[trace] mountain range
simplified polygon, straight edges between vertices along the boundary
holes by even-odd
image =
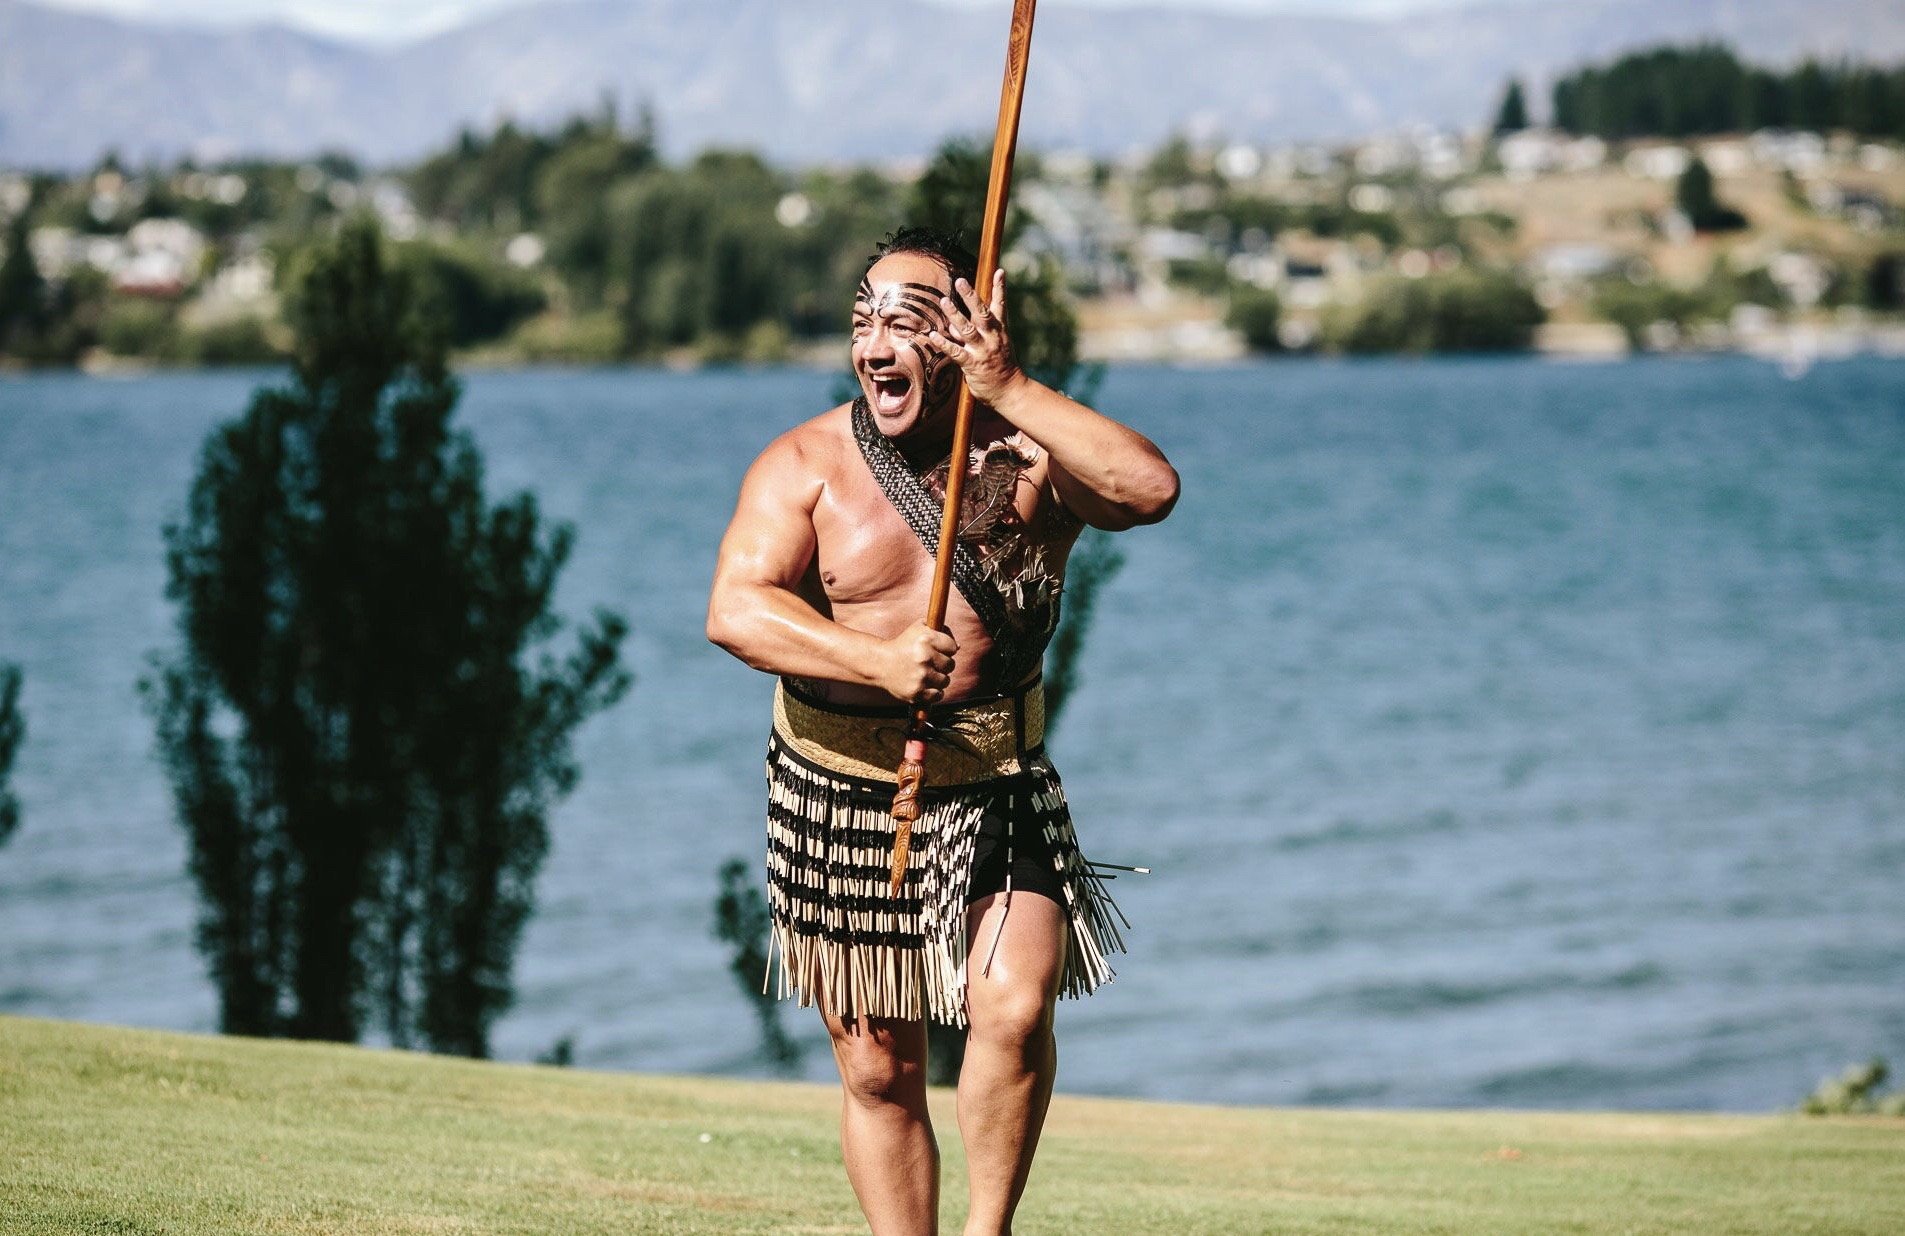
[[[1007,21],[1003,5],[947,7],[924,0],[543,0],[397,47],[351,43],[269,23],[228,29],[131,21],[15,0],[0,0],[0,166],[69,169],[88,166],[110,147],[127,159],[348,152],[374,165],[406,160],[443,145],[465,124],[484,130],[504,117],[541,126],[612,99],[626,116],[645,101],[656,111],[665,147],[676,154],[715,144],[752,147],[783,163],[921,155],[947,134],[991,132]],[[1510,74],[1523,77],[1538,105],[1552,76],[1583,62],[1662,42],[1721,39],[1749,59],[1782,65],[1803,57],[1905,60],[1905,7],[1896,0],[1495,0],[1466,7],[1378,19],[1181,9],[1044,6],[1038,15],[1022,139],[1030,147],[1111,153],[1153,145],[1176,130],[1258,141],[1347,139],[1417,125],[1472,126],[1486,121]]]

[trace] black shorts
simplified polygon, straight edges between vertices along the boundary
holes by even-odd
[[[1000,793],[983,816],[975,839],[970,881],[966,898],[967,905],[1006,888],[1008,871],[1013,892],[1033,892],[1066,906],[1063,881],[1060,875],[1063,861],[1054,838],[1048,835],[1043,822],[1023,791]]]

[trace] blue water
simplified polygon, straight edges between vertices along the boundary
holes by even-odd
[[[1208,370],[1113,369],[1100,402],[1159,440],[1184,474],[1184,500],[1168,523],[1123,536],[1129,564],[1104,595],[1076,699],[1053,743],[1090,855],[1157,869],[1115,887],[1137,930],[1110,989],[1061,1011],[1062,1089],[1221,1102],[1760,1109],[1792,1104],[1823,1074],[1873,1055],[1905,1057],[1905,365],[1873,359],[1823,364],[1794,382],[1750,359],[1570,366],[1533,360],[1270,364]],[[519,961],[519,1001],[495,1036],[499,1055],[526,1059],[571,1034],[584,1067],[700,1072],[757,1072],[755,1025],[709,932],[715,869],[728,855],[759,853],[767,681],[704,643],[700,623],[714,548],[745,464],[773,433],[824,405],[834,378],[802,371],[688,375],[612,370],[472,374],[460,413],[488,451],[492,494],[527,486],[581,534],[561,597],[571,613],[609,603],[633,619],[634,693],[582,735],[583,783],[553,816],[554,845]],[[199,443],[267,374],[0,378],[0,657],[24,664],[30,734],[15,779],[26,823],[0,855],[0,1011],[198,1030],[214,1027],[215,999],[191,944],[194,898],[135,685],[148,653],[170,641],[158,530],[179,513]],[[818,1045],[812,1012],[789,1009],[789,1024]]]

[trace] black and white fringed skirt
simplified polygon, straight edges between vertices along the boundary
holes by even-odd
[[[976,838],[989,813],[1001,812],[1011,836],[1040,831],[1064,893],[1070,933],[1060,994],[1082,997],[1114,977],[1106,956],[1125,949],[1113,916],[1123,920],[1094,867],[1080,854],[1058,775],[1043,752],[1044,701],[1038,682],[1014,695],[962,702],[933,709],[934,723],[957,737],[930,746],[922,816],[913,826],[908,868],[898,898],[891,894],[891,857],[895,826],[890,813],[907,721],[906,708],[859,708],[823,703],[784,679],[777,688],[766,766],[769,789],[767,865],[772,927],[766,988],[773,991],[776,955],[779,960],[779,994],[845,1017],[922,1018],[965,1025],[967,968],[966,907]]]

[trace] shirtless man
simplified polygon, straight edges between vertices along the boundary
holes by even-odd
[[[1177,473],[1148,439],[1032,379],[1017,366],[1006,328],[1003,272],[984,302],[972,290],[973,258],[947,236],[909,228],[883,242],[853,301],[851,362],[863,396],[783,433],[750,466],[720,551],[708,615],[708,638],[755,668],[780,676],[769,756],[769,887],[784,994],[821,1007],[843,1085],[842,1148],[849,1179],[875,1236],[936,1233],[939,1159],[925,1098],[925,1016],[970,1026],[956,1106],[969,1164],[969,1235],[1006,1233],[1023,1190],[1055,1077],[1054,1003],[1060,993],[1082,995],[1111,975],[1102,954],[1119,946],[1090,864],[1080,857],[1056,777],[1043,753],[1038,661],[1055,621],[1065,558],[1083,525],[1115,530],[1162,520],[1178,497]],[[976,398],[961,564],[943,632],[924,625],[943,486],[961,372]],[[884,866],[893,831],[889,810],[908,704],[927,704],[950,737],[928,756],[925,804],[902,894],[893,899]]]

